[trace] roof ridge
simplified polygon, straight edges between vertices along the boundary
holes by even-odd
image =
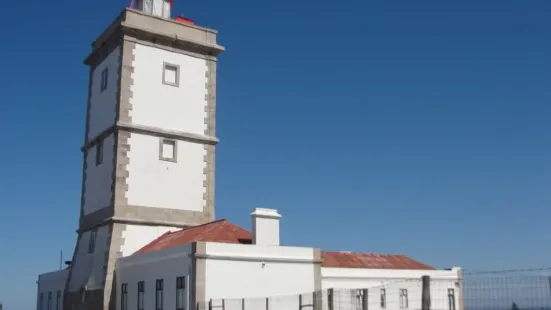
[[[352,254],[371,255],[390,256],[398,256],[409,257],[403,254],[387,253],[381,253],[369,252],[365,252],[345,251],[326,251],[322,250],[321,252],[323,253],[327,253],[346,254]]]
[[[225,220],[227,223],[227,219],[223,218],[224,219],[221,219],[205,223],[197,225],[187,227],[177,231],[172,232],[175,233],[176,233],[190,230],[196,228],[198,228],[206,226],[220,222],[224,222]]]

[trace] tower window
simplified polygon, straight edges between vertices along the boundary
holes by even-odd
[[[177,162],[177,141],[168,139],[165,139],[161,138],[160,140],[159,159],[162,160],[166,161]]]
[[[381,309],[385,309],[386,307],[386,289],[380,289],[380,307]]]
[[[47,306],[47,310],[51,310],[52,298],[52,292],[48,292],[48,299]]]
[[[101,73],[101,77],[100,92],[102,92],[107,89],[108,83],[108,68],[105,68]]]
[[[97,231],[94,230],[90,232],[90,237],[89,242],[88,253],[93,253],[95,249],[95,247]]]
[[[101,141],[97,143],[95,150],[96,150],[95,157],[95,162],[96,166],[102,164],[103,160],[103,141]]]
[[[163,76],[162,76],[164,84],[178,87],[179,85],[179,74],[180,72],[179,67],[180,66],[164,62],[166,63],[163,63]]]

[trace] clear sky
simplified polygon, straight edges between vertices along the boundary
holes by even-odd
[[[269,1],[176,1],[175,11],[197,20],[197,24],[218,29],[220,41],[228,49],[219,59],[217,132],[221,140],[217,151],[216,214],[250,228],[249,212],[255,207],[278,208],[282,214],[282,241],[287,244],[321,247],[325,249],[405,254],[437,267],[461,266],[470,270],[551,266],[551,1],[363,1],[291,0]],[[0,87],[0,207],[0,297],[5,310],[34,308],[37,274],[57,269],[60,249],[68,260],[74,249],[79,210],[85,109],[88,71],[82,63],[94,39],[116,16],[129,0],[63,1],[3,1]]]

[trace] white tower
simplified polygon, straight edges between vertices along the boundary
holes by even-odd
[[[117,258],[129,255],[167,231],[214,220],[215,146],[218,142],[215,132],[216,86],[216,56],[225,49],[216,43],[217,31],[199,27],[184,19],[169,20],[171,0],[142,0],[137,3],[139,10],[125,9],[111,25],[92,43],[92,52],[84,61],[90,68],[85,141],[82,150],[84,155],[81,207],[78,237],[64,294],[64,309],[115,309],[114,267]]]

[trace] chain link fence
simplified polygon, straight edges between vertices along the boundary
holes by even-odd
[[[383,285],[354,289],[329,289],[311,293],[283,296],[274,296],[258,298],[245,298],[211,299],[204,306],[204,310],[551,310],[551,277],[538,275],[483,274],[464,275],[458,279],[432,279],[428,276],[417,279],[400,280],[387,282]]]

